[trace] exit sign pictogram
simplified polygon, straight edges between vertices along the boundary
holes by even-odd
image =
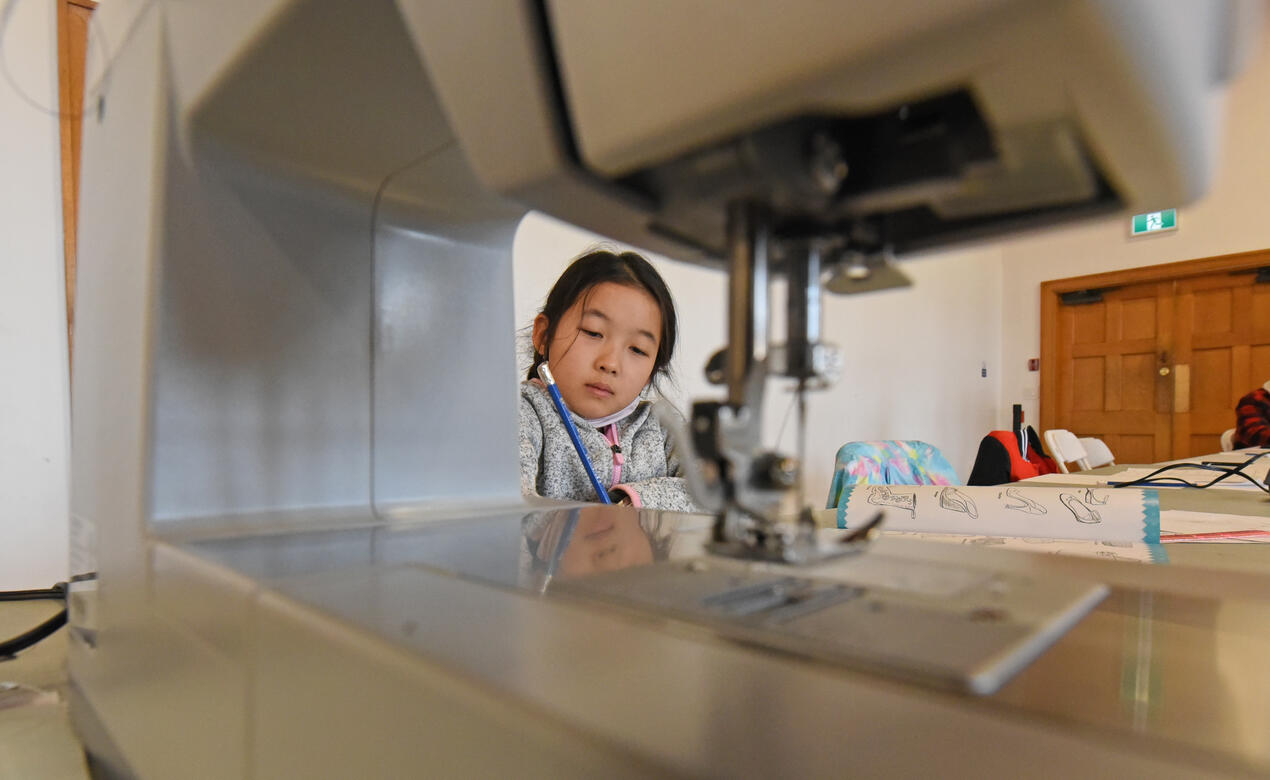
[[[1131,236],[1136,236],[1144,234],[1173,230],[1177,228],[1177,216],[1176,209],[1167,209],[1162,211],[1152,212],[1133,216],[1131,223]]]

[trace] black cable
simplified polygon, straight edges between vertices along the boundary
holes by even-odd
[[[67,609],[62,609],[57,614],[30,630],[0,644],[0,660],[5,660],[13,657],[17,653],[30,647],[53,633],[67,623]]]
[[[1270,452],[1261,452],[1238,464],[1232,463],[1230,469],[1207,463],[1177,463],[1165,465],[1142,477],[1131,481],[1119,482],[1112,481],[1107,484],[1112,487],[1132,487],[1146,484],[1151,485],[1166,481],[1175,482],[1184,487],[1197,488],[1208,488],[1232,476],[1240,477],[1250,482],[1264,492],[1270,493],[1270,487],[1243,471],[1244,469]],[[1220,475],[1208,482],[1200,484],[1178,477],[1161,475],[1172,469],[1189,469],[1216,472]]]
[[[35,627],[11,639],[0,643],[0,660],[6,660],[44,639],[67,623],[68,611],[64,608],[56,614]],[[59,583],[51,588],[0,592],[0,601],[47,600],[66,601],[66,583]]]
[[[0,601],[53,600],[64,601],[66,597],[66,583],[59,583],[51,588],[8,591],[0,591]]]

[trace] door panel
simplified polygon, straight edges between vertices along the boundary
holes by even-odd
[[[1250,349],[1251,353],[1250,366],[1250,380],[1254,388],[1257,383],[1258,378],[1270,379],[1270,345],[1252,345]]]
[[[1148,353],[1141,353],[1122,356],[1121,384],[1119,389],[1122,409],[1129,410],[1151,411],[1154,407],[1156,393],[1155,389],[1157,373],[1156,365],[1157,359],[1155,351]]]
[[[1270,298],[1263,294],[1258,294],[1254,293],[1251,297],[1251,306],[1250,315],[1254,332],[1270,332]]]
[[[1101,356],[1095,357],[1078,357],[1073,359],[1073,369],[1072,384],[1074,391],[1072,406],[1073,412],[1090,411],[1100,411],[1104,408],[1105,388],[1105,381],[1108,359]],[[1114,359],[1120,356],[1107,356]]]
[[[1234,408],[1241,396],[1270,378],[1270,285],[1257,283],[1255,273],[1250,272],[1224,273],[1178,280],[1176,287],[1177,328],[1176,361],[1179,366],[1189,366],[1188,388],[1182,393],[1189,396],[1189,407],[1177,410],[1173,420],[1174,458],[1219,450],[1221,433],[1235,424]]]
[[[1143,435],[1141,436],[1121,436],[1118,441],[1117,447],[1111,450],[1119,463],[1147,463],[1154,462],[1155,440],[1154,435]]]
[[[1173,325],[1172,282],[1139,284],[1102,292],[1100,301],[1061,306],[1058,313],[1058,427],[1066,428],[1081,436],[1096,436],[1103,439],[1121,462],[1149,462],[1168,458],[1170,443],[1169,413],[1171,408],[1170,382],[1158,374],[1161,367],[1167,364]]]

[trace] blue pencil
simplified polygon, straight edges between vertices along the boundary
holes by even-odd
[[[539,364],[537,371],[539,377],[547,387],[549,393],[569,435],[585,470],[601,502],[605,504],[611,504],[607,490],[603,487],[595,473],[589,460],[586,450],[572,421],[570,413],[564,401],[550,370],[545,362]]]

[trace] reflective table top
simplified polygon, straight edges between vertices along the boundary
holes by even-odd
[[[1270,770],[1270,570],[1250,561],[1223,576],[1189,564],[1186,553],[1172,556],[1174,564],[1161,566],[966,548],[885,537],[864,554],[798,570],[798,575],[821,581],[858,584],[865,570],[950,566],[1009,572],[1033,578],[1070,577],[1110,584],[1109,595],[1035,661],[994,694],[975,703],[1087,733],[1141,741],[1143,751],[1162,744],[1233,769]],[[384,595],[384,588],[410,588],[398,571],[423,570],[483,587],[614,611],[611,596],[586,586],[616,572],[666,562],[701,560],[711,519],[594,505],[580,512],[557,510],[431,523],[399,523],[182,542],[183,549],[246,575],[268,588],[366,629],[402,641],[397,628],[404,617],[387,604],[411,604],[409,594]],[[378,584],[355,597],[319,585],[351,572]],[[826,674],[859,674],[812,659],[803,659]],[[657,623],[672,631],[676,616]],[[962,697],[944,690],[931,695]]]

